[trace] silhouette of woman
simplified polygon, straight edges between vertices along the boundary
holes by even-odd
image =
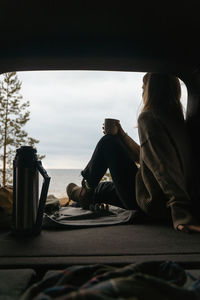
[[[193,215],[191,194],[192,180],[191,155],[190,142],[184,118],[182,106],[180,101],[181,93],[180,83],[178,78],[167,74],[151,73],[146,73],[143,79],[143,108],[138,119],[138,129],[140,142],[140,146],[124,131],[120,123],[116,124],[118,129],[116,135],[106,134],[99,141],[89,162],[86,167],[81,173],[83,177],[81,188],[71,182],[67,187],[67,193],[70,199],[78,202],[78,204],[84,208],[88,208],[91,203],[105,203],[131,210],[137,210],[155,219],[170,220],[174,228],[186,232],[193,231],[200,232],[200,227],[196,219]],[[108,168],[113,180],[109,182],[100,182]]]

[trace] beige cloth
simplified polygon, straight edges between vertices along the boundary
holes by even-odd
[[[7,228],[9,228],[11,225],[12,219],[13,201],[13,190],[12,186],[6,186],[4,187],[0,187],[0,229]]]
[[[191,153],[190,144],[186,128],[185,123],[169,116],[158,117],[154,114],[150,112],[142,112],[138,119],[138,128],[141,147],[140,158],[140,168],[136,177],[136,197],[138,204],[144,212],[153,217],[163,219],[171,215],[174,228],[176,229],[179,224],[197,224],[191,213],[191,201],[188,188],[191,183]]]

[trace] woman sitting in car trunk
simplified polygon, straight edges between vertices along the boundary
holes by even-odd
[[[82,184],[82,188],[72,183],[67,186],[67,193],[70,199],[76,201],[84,208],[88,208],[91,203],[105,203],[121,207],[127,209],[134,209],[155,219],[170,220],[174,228],[186,232],[192,231],[200,232],[200,228],[193,214],[192,209],[193,209],[191,196],[192,180],[191,154],[190,143],[184,118],[182,106],[180,101],[181,93],[180,83],[178,78],[167,74],[151,73],[147,73],[143,78],[143,108],[138,119],[138,126],[140,146],[124,131],[119,122],[116,123],[117,129],[116,134],[105,134],[103,138],[99,141],[96,147],[91,159],[86,167],[81,173],[83,177]],[[112,177],[113,182],[100,182],[105,173],[108,167]]]

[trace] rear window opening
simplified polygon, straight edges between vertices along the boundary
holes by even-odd
[[[51,177],[51,181],[49,192],[57,197],[66,197],[66,186],[70,181],[80,185],[81,181],[80,171],[83,169],[89,160],[96,144],[103,134],[102,127],[105,118],[112,118],[119,119],[125,131],[138,143],[137,120],[142,104],[142,78],[145,73],[127,72],[97,71],[31,71],[29,72],[17,72],[17,76],[22,83],[20,93],[23,97],[23,101],[30,101],[30,119],[24,127],[29,136],[36,138],[40,142],[36,145],[38,153],[45,156],[42,162],[44,167]],[[182,94],[182,103],[186,112],[187,100],[187,89],[183,82],[181,82]],[[2,74],[0,77],[2,81]]]

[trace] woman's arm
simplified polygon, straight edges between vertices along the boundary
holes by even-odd
[[[140,146],[130,137],[128,135],[122,128],[120,123],[117,124],[118,129],[118,133],[117,134],[126,146],[133,160],[137,163],[139,163],[140,159]]]

